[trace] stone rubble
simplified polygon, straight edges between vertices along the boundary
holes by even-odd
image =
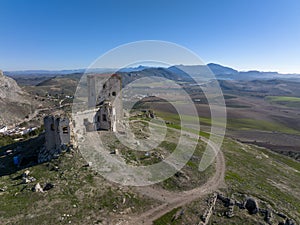
[[[208,207],[204,213],[201,217],[201,222],[197,225],[207,225],[209,222],[209,220],[213,212],[216,202],[218,196],[217,193],[214,193],[213,196],[211,196],[208,200]]]
[[[31,171],[27,170],[22,174],[22,184],[27,184],[35,181],[37,180],[33,177],[28,175],[31,173],[29,172]]]
[[[276,211],[277,210],[259,208],[259,206],[257,200],[251,197],[249,197],[242,203],[234,199],[226,197],[218,192],[217,196],[217,199],[221,201],[228,210],[225,214],[228,218],[230,218],[234,216],[234,206],[236,206],[240,209],[246,209],[249,213],[251,215],[255,214],[260,213],[265,216],[264,217],[264,221],[268,224],[272,224],[272,220],[274,215],[276,215],[286,220],[284,222],[280,222],[279,225],[296,225],[294,221],[286,216],[284,213]]]
[[[40,183],[37,183],[32,189],[33,192],[39,192],[43,193],[44,192],[42,187],[41,187]]]
[[[0,192],[5,192],[7,190],[7,186],[2,187],[4,188],[0,188]]]
[[[54,186],[52,183],[46,183],[43,189],[43,191],[47,191],[55,187]]]

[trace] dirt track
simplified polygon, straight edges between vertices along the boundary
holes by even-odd
[[[208,194],[218,189],[222,185],[224,184],[225,166],[225,161],[224,156],[222,152],[218,150],[216,146],[205,138],[200,136],[200,139],[211,146],[211,148],[215,151],[216,155],[216,159],[215,166],[216,171],[213,177],[210,178],[208,182],[201,186],[191,190],[182,192],[176,193],[161,189],[154,188],[150,186],[146,187],[139,187],[135,189],[142,194],[157,200],[163,202],[160,206],[156,207],[145,212],[135,217],[130,218],[118,224],[139,224],[152,225],[155,220],[174,209],[187,204]],[[198,136],[192,133],[184,131],[184,133],[188,134],[192,136]],[[170,129],[177,131],[177,129],[171,128]]]

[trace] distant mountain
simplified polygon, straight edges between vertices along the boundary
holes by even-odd
[[[168,70],[176,74],[179,74],[185,77],[187,76],[196,77],[209,77],[209,76],[211,73],[206,65],[175,65],[177,66],[172,66],[168,68]]]
[[[239,73],[238,71],[229,67],[227,67],[217,64],[211,63],[207,65],[212,72],[216,75],[235,75]]]
[[[133,67],[123,68],[117,71],[120,72],[129,72],[140,71],[150,68],[150,67],[140,65],[137,67]]]
[[[254,79],[270,79],[279,78],[283,76],[289,76],[286,74],[280,74],[276,72],[261,72],[256,70],[252,70],[252,71],[239,72],[239,75],[242,77]]]
[[[34,70],[14,71],[5,71],[5,73],[7,76],[14,77],[19,77],[28,76],[32,77],[37,76],[50,77],[62,75],[76,74],[91,73],[97,73],[110,72],[114,72],[117,70],[113,68],[92,68],[90,69],[84,69],[64,70]]]
[[[194,78],[195,79],[200,78],[205,80],[206,79],[211,79],[212,75],[219,76],[230,76],[238,74],[238,71],[231,68],[222,66],[217,64],[209,63],[211,64],[205,65],[178,65],[169,67],[168,70],[172,71],[173,73],[180,74],[185,76],[190,76]]]
[[[84,73],[112,73],[116,72],[130,75],[130,72],[132,77],[134,73],[151,75],[150,72],[154,72],[156,76],[169,77],[173,74],[175,80],[190,80],[192,76],[192,78],[210,79],[212,72],[218,80],[244,80],[267,79],[288,79],[292,80],[295,79],[300,80],[300,75],[296,74],[282,74],[275,72],[263,72],[255,70],[247,71],[239,71],[232,68],[213,63],[210,63],[206,65],[177,65],[171,66],[167,68],[159,68],[143,66],[123,68],[118,70],[113,68],[95,68],[91,69],[61,70],[54,71],[46,70],[13,71],[5,72],[8,76],[16,78],[33,77],[46,77],[63,76],[75,74],[78,76],[82,75]],[[164,74],[160,74],[161,71]],[[27,81],[22,81],[25,83]]]
[[[165,78],[170,80],[179,81],[192,81],[192,78],[187,74],[182,71],[182,73],[176,73],[172,71],[171,71],[167,68],[147,68],[140,71],[124,72],[116,72],[122,76],[122,81],[123,85],[125,85],[137,79],[144,77],[154,76],[159,77]]]
[[[39,76],[48,77],[46,76],[52,77],[58,75],[62,75],[76,73],[82,73],[86,70],[82,69],[77,69],[79,70],[52,70],[54,71],[48,70],[33,70],[15,71],[5,71],[5,74],[8,76],[13,77],[32,76],[30,77]]]
[[[255,70],[247,71],[240,71],[227,67],[217,64],[211,63],[206,65],[180,65],[169,67],[168,69],[173,72],[179,74],[187,76],[187,74],[194,78],[211,78],[212,72],[216,78],[220,80],[254,80],[259,79],[257,80],[264,79],[262,80],[271,79],[280,79],[295,80],[300,81],[300,74],[281,74],[277,72],[263,72]]]

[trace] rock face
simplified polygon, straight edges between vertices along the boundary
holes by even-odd
[[[29,95],[23,91],[13,79],[4,75],[2,71],[0,71],[0,113],[1,111],[0,118],[0,125],[7,125],[13,123],[21,122],[28,114],[32,113],[33,109],[36,105]]]
[[[257,213],[259,209],[257,201],[253,198],[248,198],[245,203],[245,207],[248,211],[251,214],[255,214]]]
[[[23,92],[16,82],[16,81],[11,78],[4,76],[2,71],[0,69],[0,98],[3,99],[8,99],[17,102],[21,101],[20,100],[19,98],[23,99],[22,98]]]

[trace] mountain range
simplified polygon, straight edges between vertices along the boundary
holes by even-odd
[[[178,65],[167,67],[151,67],[143,66],[123,68],[118,70],[113,68],[96,68],[85,70],[87,69],[63,70],[36,70],[14,71],[4,71],[5,75],[12,77],[22,77],[26,76],[35,77],[45,77],[62,76],[70,74],[82,74],[87,71],[90,73],[97,73],[114,72],[118,71],[120,73],[131,73],[131,75],[135,73],[143,73],[147,74],[154,73],[163,73],[168,76],[172,75],[168,73],[173,73],[175,76],[182,77],[178,79],[186,80],[188,77],[199,78],[211,78],[211,72],[215,75],[217,79],[224,80],[244,80],[267,79],[300,79],[300,74],[281,74],[277,72],[264,72],[255,70],[245,71],[239,71],[232,68],[213,63],[210,63],[206,65]]]

